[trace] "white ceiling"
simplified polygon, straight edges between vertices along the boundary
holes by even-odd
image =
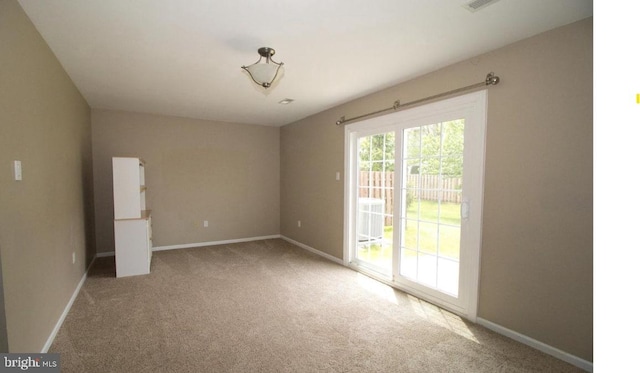
[[[277,126],[284,125],[334,106],[536,34],[591,16],[594,4],[587,0],[501,0],[472,14],[462,6],[467,0],[18,0],[23,8],[53,51],[91,107],[161,114],[193,118]],[[274,60],[284,63],[285,74],[276,85],[266,92],[252,82],[240,67],[258,60],[257,48],[264,46],[276,49]],[[290,105],[277,104],[284,98],[295,99]]]

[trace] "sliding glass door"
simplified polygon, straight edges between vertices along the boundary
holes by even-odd
[[[475,320],[477,301],[477,283],[479,264],[486,100],[486,92],[478,92],[452,99],[346,126],[347,175],[346,196],[345,256],[347,264],[360,271]]]

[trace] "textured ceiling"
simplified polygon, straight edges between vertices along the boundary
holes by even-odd
[[[161,114],[231,122],[278,126],[289,123],[334,106],[536,34],[592,16],[592,0],[502,0],[473,13],[462,7],[470,1],[449,0],[170,0],[18,0],[23,8],[58,58],[91,107]],[[257,49],[264,46],[276,49],[275,61],[284,62],[284,74],[277,84],[267,91],[252,83],[240,66],[251,64],[258,59]],[[284,98],[295,99],[290,105],[277,104]]]

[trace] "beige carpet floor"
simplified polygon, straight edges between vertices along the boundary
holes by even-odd
[[[116,279],[114,257],[98,258],[49,351],[61,353],[62,372],[492,372],[581,372],[578,368],[464,320],[456,316],[281,240],[280,239],[159,252],[154,253],[150,275]]]

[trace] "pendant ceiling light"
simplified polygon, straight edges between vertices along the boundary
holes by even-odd
[[[272,56],[276,53],[274,49],[267,47],[263,47],[257,50],[261,58],[255,63],[248,66],[242,66],[242,69],[247,71],[254,82],[266,89],[270,87],[276,78],[280,69],[283,65],[283,63],[278,63],[272,60]]]

